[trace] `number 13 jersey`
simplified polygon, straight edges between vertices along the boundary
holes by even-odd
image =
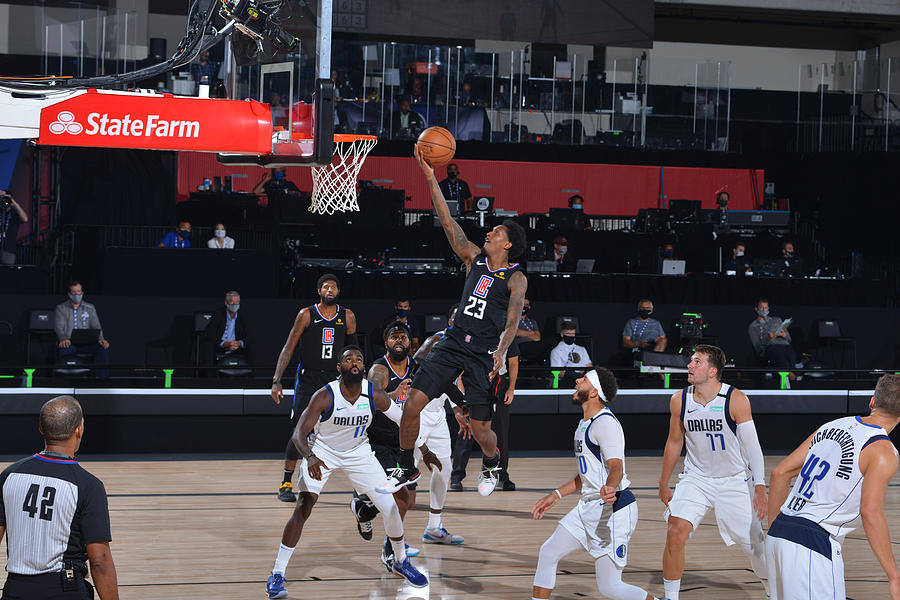
[[[880,427],[863,423],[859,417],[845,417],[827,423],[818,429],[814,435],[803,466],[786,501],[780,511],[786,515],[801,517],[818,524],[839,541],[856,527],[847,525],[859,517],[863,474],[859,471],[859,453],[871,442],[889,438],[886,431]]]
[[[491,270],[487,256],[482,253],[474,259],[466,279],[459,306],[454,321],[454,329],[458,329],[476,338],[477,342],[492,349],[498,345],[500,337],[505,328],[509,301],[508,281],[519,268],[519,263],[514,263],[506,268]]]
[[[740,443],[736,435],[736,424],[730,412],[730,401],[734,388],[722,382],[718,395],[704,406],[694,399],[694,385],[682,390],[682,400],[681,417],[685,432],[685,439],[687,450],[684,462],[684,472],[703,477],[731,477],[747,472],[747,463],[742,454]]]
[[[336,365],[344,345],[347,326],[346,309],[337,304],[337,313],[330,319],[326,319],[319,311],[317,305],[311,305],[308,309],[310,320],[309,324],[300,336],[300,365],[302,369],[307,370],[329,371],[336,374]]]

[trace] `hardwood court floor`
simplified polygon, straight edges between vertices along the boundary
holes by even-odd
[[[278,502],[273,491],[282,473],[279,460],[87,462],[81,463],[105,482],[109,498],[115,559],[122,598],[138,600],[196,598],[237,599],[264,598],[264,582],[273,564],[283,526],[295,505]],[[395,599],[454,600],[473,597],[499,599],[529,599],[539,546],[554,530],[557,520],[575,504],[575,497],[566,497],[543,521],[532,521],[529,511],[536,499],[574,474],[573,458],[511,458],[510,471],[520,490],[481,498],[472,488],[475,476],[468,476],[466,492],[449,494],[443,522],[452,531],[466,537],[466,544],[454,547],[421,544],[429,495],[421,490],[418,507],[406,516],[408,542],[423,551],[413,562],[430,576],[430,587],[417,590],[384,571],[378,558],[383,525],[375,521],[375,538],[367,543],[360,538],[348,507],[350,482],[340,473],[334,475],[322,495],[287,570],[290,598],[329,599]],[[726,548],[709,516],[688,544],[683,599],[762,599],[765,592],[737,547]],[[656,495],[660,458],[628,458],[627,467],[638,502],[640,519],[632,544],[624,579],[657,595],[662,595],[661,555],[665,537],[663,507]],[[848,596],[856,600],[887,597],[887,580],[869,549],[861,527],[847,538],[844,548]],[[572,600],[599,596],[594,585],[593,564],[587,553],[574,553],[561,562],[554,598]],[[887,497],[888,517],[895,546],[900,542],[900,479],[895,479]],[[778,458],[769,458],[766,469],[771,470]],[[0,546],[0,554],[6,556],[5,541]]]

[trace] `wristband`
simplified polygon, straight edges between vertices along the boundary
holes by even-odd
[[[564,498],[558,489],[555,489],[554,492],[559,498],[560,499]]]

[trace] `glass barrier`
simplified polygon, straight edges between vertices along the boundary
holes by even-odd
[[[98,75],[123,73],[137,68],[137,63],[148,58],[146,23],[141,23],[137,11],[119,11],[101,15],[99,8],[93,17],[64,22],[54,22],[53,14],[46,11],[40,27],[39,49],[42,59],[42,74],[46,76],[70,76],[85,77]]]

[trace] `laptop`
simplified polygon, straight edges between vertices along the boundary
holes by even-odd
[[[665,259],[663,261],[661,274],[666,275],[685,275],[685,260],[673,260]]]
[[[595,265],[595,259],[579,259],[576,264],[576,273],[592,273]]]
[[[71,340],[71,344],[76,346],[96,344],[99,341],[100,329],[73,329],[70,339]]]

